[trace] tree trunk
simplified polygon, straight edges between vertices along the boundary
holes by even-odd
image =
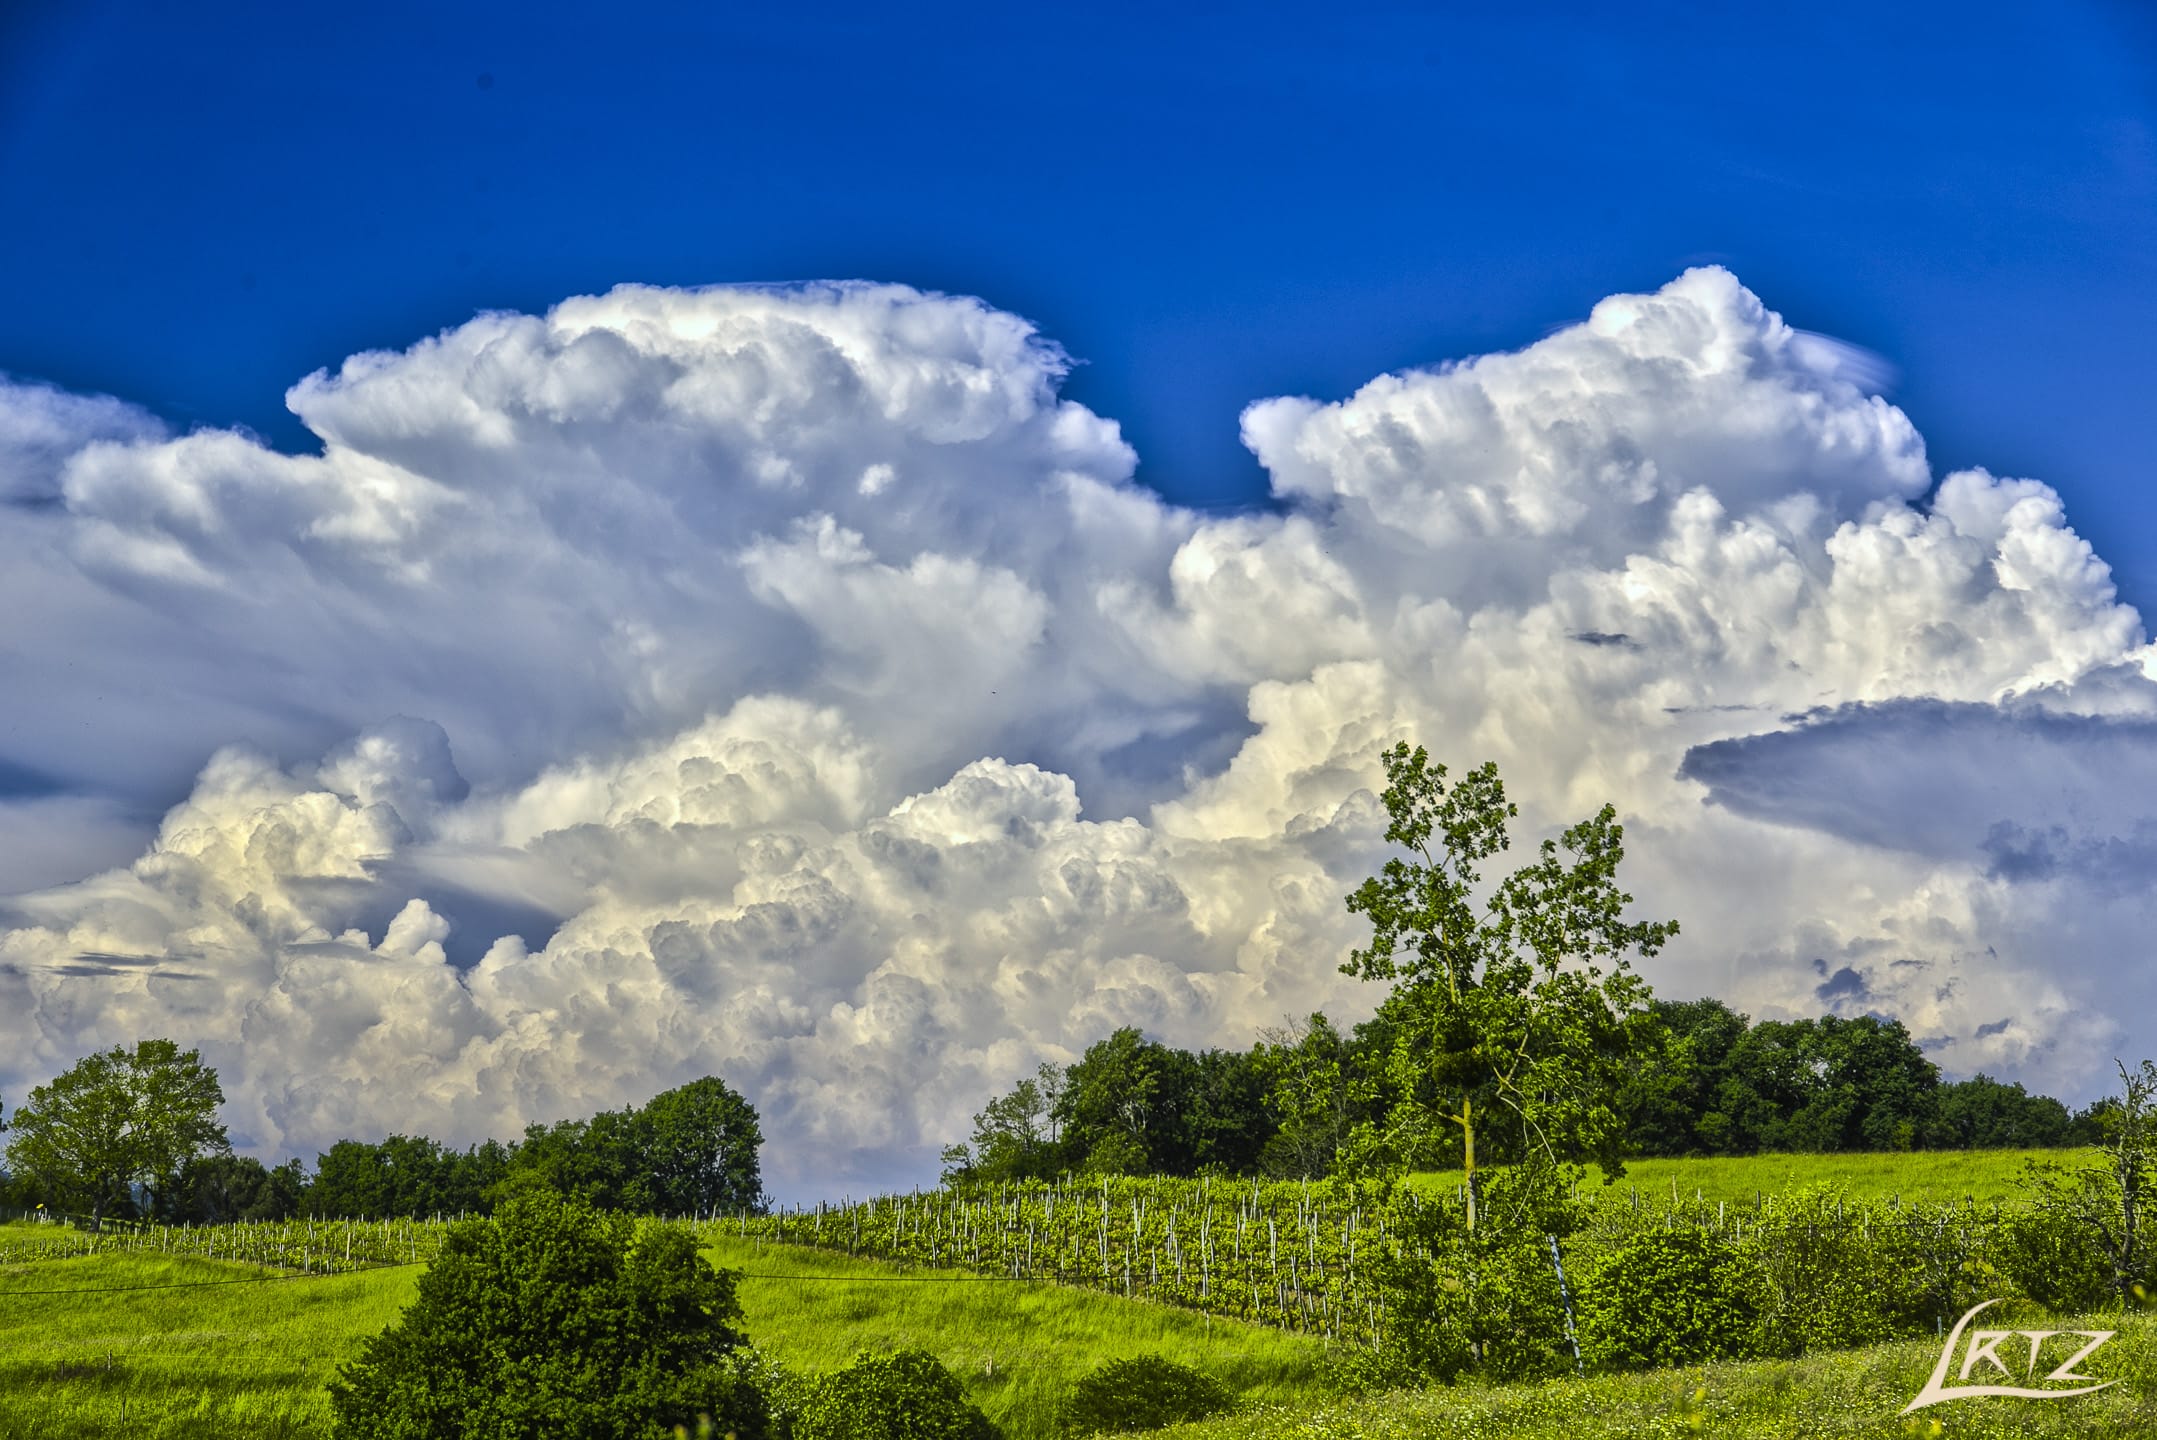
[[[1456,1119],[1463,1129],[1464,1141],[1466,1208],[1467,1229],[1472,1233],[1477,1227],[1479,1200],[1479,1176],[1476,1168],[1475,1147],[1475,1134],[1471,1100],[1464,1094],[1461,1110]]]

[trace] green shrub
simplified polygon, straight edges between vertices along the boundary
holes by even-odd
[[[1079,1380],[1061,1410],[1063,1427],[1072,1434],[1144,1431],[1219,1414],[1234,1408],[1235,1396],[1220,1382],[1202,1372],[1158,1356],[1147,1355],[1106,1362]]]
[[[713,1270],[685,1229],[599,1213],[583,1202],[540,1191],[507,1202],[495,1216],[454,1226],[401,1318],[372,1340],[328,1388],[339,1440],[460,1440],[467,1436],[543,1435],[571,1440],[644,1440],[709,1416],[715,1429],[745,1440],[763,1440],[768,1431],[765,1398],[732,1354],[743,1342],[732,1273]]]
[[[1638,1234],[1607,1256],[1582,1278],[1578,1331],[1583,1361],[1599,1369],[1623,1370],[1750,1356],[1759,1346],[1758,1276],[1735,1247],[1693,1228]]]
[[[2029,1185],[2037,1198],[2026,1207],[2019,1207],[2002,1217],[1999,1239],[2001,1268],[2022,1293],[2054,1311],[2067,1313],[2098,1308],[2115,1297],[2113,1268],[2086,1218],[2058,1200],[2079,1178],[2049,1172]]]
[[[967,1401],[958,1380],[928,1351],[908,1348],[885,1355],[864,1351],[846,1368],[804,1383],[793,1419],[793,1440],[993,1440],[1001,1434],[977,1407]]]
[[[1471,1231],[1463,1208],[1449,1200],[1419,1201],[1410,1191],[1387,1214],[1398,1247],[1375,1256],[1368,1271],[1387,1298],[1388,1317],[1383,1345],[1351,1381],[1366,1385],[1384,1376],[1450,1383],[1471,1369],[1495,1381],[1535,1379],[1571,1372],[1573,1359],[1565,1341],[1561,1296],[1550,1249],[1550,1236],[1570,1233],[1578,1223],[1578,1206],[1569,1198],[1573,1172],[1521,1164],[1493,1171],[1484,1187],[1480,1223]]]
[[[1861,1205],[1847,1205],[1840,1188],[1815,1183],[1770,1199],[1759,1229],[1749,1230],[1740,1248],[1760,1276],[1761,1354],[1784,1356],[1862,1346],[1933,1330],[1928,1278],[1917,1265],[1905,1233]]]

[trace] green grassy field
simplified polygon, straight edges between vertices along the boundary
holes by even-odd
[[[327,1379],[408,1303],[420,1270],[408,1268],[334,1277],[258,1280],[260,1270],[224,1262],[112,1254],[0,1266],[0,1440],[71,1440],[75,1437],[316,1437],[328,1433]],[[1013,1440],[1050,1436],[1057,1405],[1075,1380],[1104,1359],[1155,1352],[1204,1368],[1258,1401],[1292,1408],[1317,1403],[1320,1345],[1305,1337],[1076,1289],[986,1281],[955,1271],[910,1270],[797,1247],[720,1240],[705,1249],[715,1264],[754,1275],[740,1286],[746,1329],[758,1346],[799,1373],[837,1368],[861,1350],[921,1345],[942,1358]],[[32,1227],[5,1226],[0,1241],[28,1245],[42,1238]]]
[[[1262,1406],[1230,1417],[1153,1432],[1167,1440],[1637,1440],[1641,1437],[1715,1437],[1724,1440],[2131,1440],[2157,1434],[2157,1318],[2111,1316],[2035,1323],[2119,1331],[2091,1366],[2093,1374],[2120,1380],[2108,1391],[2058,1402],[1993,1397],[1959,1398],[1905,1417],[1899,1413],[1920,1390],[1940,1352],[1933,1341],[1902,1342],[1785,1361],[1746,1362],[1506,1387],[1471,1387],[1333,1401],[1295,1410]]]
[[[917,1345],[937,1353],[1014,1440],[1051,1436],[1056,1405],[1078,1377],[1107,1359],[1156,1352],[1218,1375],[1254,1407],[1233,1421],[1177,1431],[1188,1440],[1391,1440],[1412,1435],[1569,1440],[1656,1435],[2037,1437],[2157,1435],[2157,1319],[2092,1322],[2123,1332],[2105,1354],[2115,1389],[2075,1402],[1961,1400],[1925,1413],[1916,1429],[1896,1419],[1938,1352],[1917,1341],[1805,1358],[1510,1388],[1472,1388],[1355,1400],[1328,1399],[1318,1379],[1324,1350],[1316,1339],[1104,1293],[851,1259],[835,1252],[709,1235],[706,1253],[719,1265],[741,1271],[745,1327],[759,1347],[799,1373],[843,1366],[858,1350]],[[320,1437],[328,1432],[325,1381],[411,1299],[418,1268],[261,1281],[262,1270],[230,1262],[126,1252],[37,1260],[62,1231],[1,1224],[0,1335],[0,1440],[71,1440],[75,1437]],[[1742,1204],[1805,1182],[1840,1182],[1855,1197],[1929,1202],[2012,1199],[2021,1152],[1637,1162],[1604,1203],[1695,1195]],[[1442,1188],[1458,1178],[1432,1174],[1417,1183]]]
[[[1627,1162],[1625,1177],[1605,1188],[1598,1173],[1591,1169],[1584,1191],[1602,1196],[1603,1203],[1627,1203],[1636,1191],[1644,1203],[1671,1199],[1674,1189],[1679,1198],[1750,1205],[1760,1193],[1770,1195],[1811,1183],[1844,1185],[1853,1199],[1884,1200],[1898,1196],[1906,1203],[2004,1202],[2015,1199],[2025,1159],[2075,1162],[2092,1152],[2068,1150],[1998,1150],[1994,1151],[1929,1151],[1873,1154],[1773,1155],[1687,1159],[1641,1159]],[[1460,1171],[1416,1175],[1410,1183],[1429,1192],[1457,1187],[1462,1181]]]
[[[410,1298],[419,1270],[408,1268],[340,1276],[167,1289],[111,1289],[246,1280],[262,1272],[229,1262],[128,1255],[95,1256],[0,1266],[0,1440],[71,1440],[75,1437],[170,1437],[179,1440],[326,1435],[329,1416],[323,1385],[335,1367],[396,1317]],[[19,1227],[0,1227],[0,1238],[20,1242]]]
[[[947,1270],[908,1269],[807,1248],[728,1240],[705,1247],[715,1264],[753,1276],[786,1275],[804,1279],[745,1279],[739,1292],[751,1341],[799,1374],[834,1369],[847,1364],[859,1350],[917,1346],[934,1352],[964,1383],[971,1398],[1015,1440],[1054,1435],[1053,1417],[1073,1382],[1103,1361],[1153,1352],[1207,1371],[1255,1402],[1295,1410],[1319,1403],[1322,1348],[1316,1339],[1146,1302],[1046,1284],[1001,1282]]]

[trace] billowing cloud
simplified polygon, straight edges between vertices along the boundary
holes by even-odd
[[[974,301],[870,285],[676,291],[629,287],[533,316],[495,315],[305,380],[288,397],[322,451],[284,456],[230,431],[172,436],[124,406],[20,386],[0,392],[0,459],[10,465],[0,539],[10,725],[0,746],[1,940],[0,1085],[18,1091],[90,1046],[157,1032],[203,1045],[223,1069],[245,1139],[281,1151],[402,1127],[462,1140],[627,1101],[716,1070],[762,1106],[782,1187],[919,1177],[988,1090],[1129,1022],[1184,1043],[1246,1043],[1258,1027],[1321,1004],[1350,1019],[1376,999],[1334,971],[1357,932],[1340,899],[1379,857],[1378,753],[1406,737],[1461,765],[1496,758],[1536,830],[1618,803],[1641,907],[1686,925],[1650,975],[1666,993],[1720,993],[1763,1014],[1872,1009],[1903,1016],[1951,1069],[1989,1068],[2075,1093],[2096,1082],[2125,1004],[2157,1002],[2137,873],[2157,824],[2113,778],[2157,767],[2157,694],[2141,624],[2047,486],[1970,470],[1934,480],[1919,437],[1853,352],[1787,326],[1724,271],[1696,270],[1518,352],[1380,378],[1344,401],[1263,400],[1242,430],[1274,482],[1276,513],[1200,517],[1141,490],[1114,424],[1056,396],[1065,358],[1022,321]],[[35,854],[30,806],[75,807],[75,869]]]

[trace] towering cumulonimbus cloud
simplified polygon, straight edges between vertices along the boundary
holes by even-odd
[[[1056,395],[1067,361],[1023,321],[975,301],[880,285],[616,291],[532,315],[485,315],[403,352],[360,355],[289,393],[322,452],[287,456],[227,430],[175,435],[120,402],[0,387],[0,689],[0,1084],[15,1096],[89,1048],[158,1033],[201,1046],[226,1079],[235,1136],[275,1153],[399,1129],[460,1141],[638,1100],[701,1073],[721,1073],[760,1105],[781,1189],[919,1179],[989,1092],[1128,1023],[1183,1044],[1230,1044],[1315,1007],[1352,1019],[1376,1000],[1334,968],[1359,933],[1341,898],[1383,856],[1378,754],[1406,738],[1461,766],[1495,758],[1537,832],[1616,802],[1640,908],[1686,927],[1648,973],[1663,994],[1717,993],[1761,1015],[1872,1011],[1903,1017],[1949,1071],[2009,1074],[2076,1095],[2099,1083],[2123,1014],[2157,1001],[2146,875],[2157,802],[2117,777],[2157,768],[2157,685],[2142,627],[2048,487],[1970,470],[1939,479],[1864,355],[1787,326],[1724,271],[1700,269],[1521,350],[1378,379],[1343,401],[1262,400],[1242,420],[1279,503],[1266,513],[1202,517],[1141,489],[1115,425]]]

